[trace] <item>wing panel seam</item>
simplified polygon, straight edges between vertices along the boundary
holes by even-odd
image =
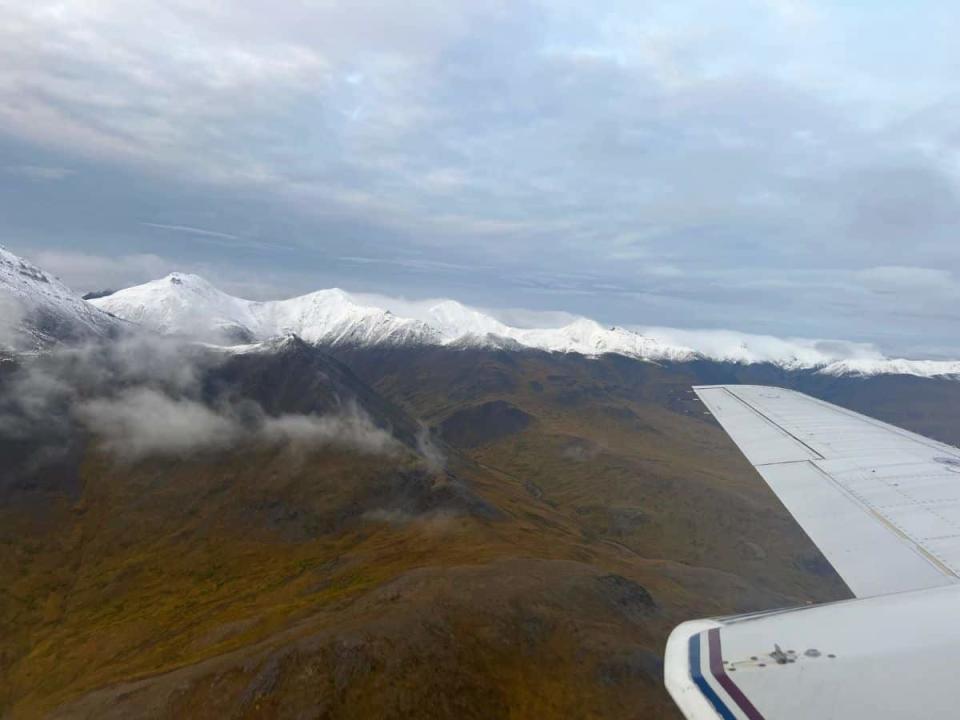
[[[813,468],[832,485],[880,523],[892,532],[918,555],[931,564],[939,571],[950,578],[957,579],[957,574],[926,548],[869,504],[858,494],[840,483],[814,461],[807,461]]]
[[[728,388],[723,386],[723,390],[761,418],[801,445],[815,455],[815,459],[826,459],[824,455],[816,450],[784,427],[747,401],[740,397]]]
[[[829,403],[818,398],[800,393],[796,393],[827,409],[832,410],[848,417],[863,421],[872,426],[884,430],[891,431],[900,437],[917,443],[926,447],[947,453],[960,458],[960,449],[950,445],[918,434],[883,421],[857,412],[851,409]]]

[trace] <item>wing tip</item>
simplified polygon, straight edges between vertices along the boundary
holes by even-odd
[[[667,642],[664,659],[664,684],[672,699],[687,720],[716,720],[721,717],[716,711],[694,681],[690,657],[690,638],[711,629],[721,627],[721,623],[711,620],[695,620],[682,623],[671,632]]]

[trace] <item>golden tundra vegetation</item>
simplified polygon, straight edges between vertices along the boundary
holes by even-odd
[[[9,494],[0,505],[0,713],[3,717],[116,718],[640,718],[677,717],[661,685],[663,647],[671,627],[693,617],[716,616],[846,597],[846,588],[690,392],[690,382],[734,379],[739,370],[713,365],[665,368],[614,358],[591,360],[531,353],[430,351],[379,353],[341,351],[340,358],[398,411],[430,423],[446,464],[426,463],[410,446],[387,457],[332,446],[291,448],[255,444],[188,456],[119,461],[91,442],[82,454],[71,490]]]

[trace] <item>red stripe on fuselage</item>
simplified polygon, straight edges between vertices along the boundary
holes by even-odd
[[[708,630],[709,660],[711,672],[717,681],[750,720],[764,720],[763,715],[759,712],[725,671],[722,658],[719,627]]]

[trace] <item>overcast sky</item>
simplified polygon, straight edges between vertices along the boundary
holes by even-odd
[[[617,324],[698,327],[873,342],[889,352],[911,355],[960,355],[960,264],[958,175],[960,171],[960,8],[939,0],[743,0],[640,2],[421,0],[163,0],[0,0],[0,243],[55,272],[80,291],[138,283],[176,269],[201,272],[231,291],[251,297],[279,297],[328,286],[416,298],[448,296],[482,306],[571,311]]]

